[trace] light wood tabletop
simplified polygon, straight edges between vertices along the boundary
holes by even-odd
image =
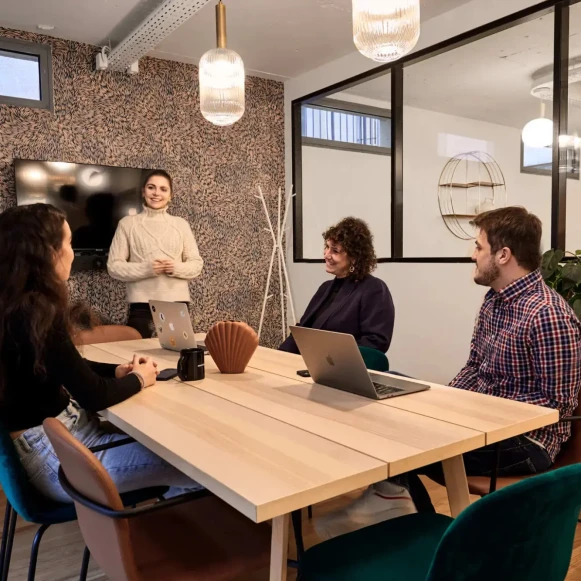
[[[205,357],[206,377],[203,381],[186,383],[176,380],[161,383],[102,413],[106,418],[256,522],[273,519],[271,581],[285,579],[288,515],[292,511],[401,473],[442,460],[452,515],[456,515],[470,503],[462,454],[493,442],[556,422],[558,411],[433,384],[430,390],[382,401],[371,400],[316,384],[311,379],[298,377],[295,371],[306,368],[301,356],[258,347],[245,373],[236,375],[220,374],[210,356]],[[176,367],[179,353],[161,349],[156,339],[96,344],[81,348],[83,355],[96,361],[118,363],[131,360],[134,353],[153,357],[161,368]]]
[[[272,519],[270,581],[286,580],[289,516],[291,512],[380,481],[387,477],[387,463],[306,431],[206,392],[190,384],[171,380],[158,383],[127,400],[102,412],[102,416],[256,522]],[[92,360],[110,363],[120,363],[130,360],[133,352],[148,353],[140,349],[100,344],[81,348],[82,355]],[[160,367],[167,367],[166,360],[158,358]]]
[[[383,479],[387,477],[386,463],[220,398],[181,382],[162,382],[103,412],[104,417],[213,492],[255,522],[262,522]]]
[[[242,375],[224,375],[217,370],[211,359],[207,358],[205,380],[189,384],[206,392],[345,446],[388,463],[389,476],[400,474],[484,446],[485,438],[481,432],[405,411],[379,405],[375,401],[315,384],[309,385],[254,369],[249,369]]]
[[[405,396],[386,399],[379,401],[383,405],[411,412],[480,431],[485,434],[486,444],[490,444],[546,426],[558,421],[559,415],[557,410],[455,388],[423,381],[431,386],[430,390],[416,393]],[[313,379],[297,376],[297,370],[306,368],[302,356],[259,347],[255,353],[249,365],[254,368],[313,385]],[[373,372],[382,375],[388,374]]]

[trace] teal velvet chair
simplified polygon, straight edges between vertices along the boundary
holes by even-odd
[[[563,581],[566,577],[570,561],[578,516],[581,508],[581,465],[577,464],[533,477],[490,494],[472,504],[455,519],[437,513],[420,513],[391,520],[326,541],[306,551],[299,562],[299,581]]]
[[[389,372],[389,364],[387,356],[383,352],[373,348],[363,346],[359,346],[359,348],[367,369],[382,372]]]
[[[28,581],[34,581],[39,548],[42,537],[49,526],[77,520],[77,516],[73,503],[58,503],[50,500],[42,495],[29,483],[9,433],[0,425],[0,484],[6,496],[6,506],[0,551],[0,581],[7,581],[17,518],[18,514],[25,520],[40,525],[32,544],[28,577]],[[165,487],[152,487],[124,494],[122,498],[125,504],[129,506],[162,496],[169,489]],[[89,551],[85,550],[80,577],[81,581],[86,579],[89,560]],[[101,449],[106,449],[134,441],[128,438],[109,445],[97,447]]]

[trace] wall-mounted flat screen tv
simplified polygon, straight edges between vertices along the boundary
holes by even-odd
[[[137,214],[141,211],[141,184],[148,170],[143,169],[46,161],[39,161],[18,159],[14,161],[17,204],[22,205],[37,203],[49,203],[64,211],[73,234],[72,246],[74,250],[84,250],[105,251],[109,248],[119,220],[125,216]]]

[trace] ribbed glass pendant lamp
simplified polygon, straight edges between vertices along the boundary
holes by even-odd
[[[235,123],[243,116],[245,109],[245,74],[243,61],[236,52],[226,48],[226,8],[220,0],[216,8],[216,20],[217,48],[209,50],[201,57],[199,65],[200,107],[203,117],[212,123],[219,126],[227,126]]]
[[[398,59],[410,52],[416,44],[420,35],[420,0],[352,0],[353,18],[353,34],[355,46],[365,56],[377,62],[390,62]]]

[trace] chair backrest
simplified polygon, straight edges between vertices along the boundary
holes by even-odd
[[[362,346],[358,346],[367,369],[382,372],[389,372],[389,364],[387,356],[383,352],[373,348]]]
[[[556,459],[555,466],[560,467],[566,466],[577,463],[581,463],[581,421],[573,421],[571,424],[571,436],[562,447]],[[581,398],[578,406],[572,415],[577,416],[581,416]]]
[[[142,339],[141,333],[131,327],[122,325],[102,325],[89,330],[83,330],[78,332],[75,336],[75,343],[78,345],[84,345],[110,342],[134,340]]]
[[[496,581],[561,581],[565,579],[569,566],[578,517],[581,507],[581,465],[573,465],[536,476],[504,488],[478,500],[460,514],[445,533],[438,547],[426,581],[474,581],[492,579]]]
[[[101,505],[114,510],[123,510],[123,504],[115,485],[103,466],[89,450],[72,436],[62,423],[54,418],[48,418],[43,423],[44,429],[52,444],[59,459],[63,471],[70,485],[84,496]],[[111,579],[138,580],[137,568],[130,537],[129,524],[127,519],[113,519],[75,502],[79,524],[86,544],[95,560]]]
[[[4,426],[0,426],[0,484],[9,502],[19,515],[26,520],[32,522],[38,522],[37,515],[52,503],[41,495],[29,482],[9,433]]]

